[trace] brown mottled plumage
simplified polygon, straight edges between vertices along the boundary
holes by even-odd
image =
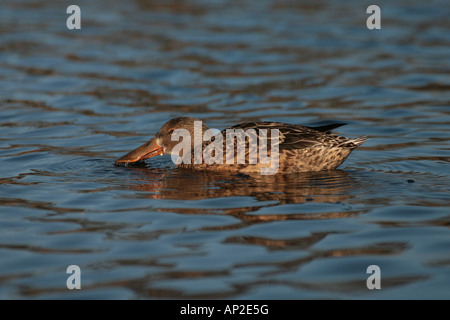
[[[366,141],[366,137],[360,137],[352,139],[336,135],[330,131],[344,124],[334,124],[325,126],[311,127],[275,122],[245,122],[220,131],[223,142],[223,163],[205,163],[201,158],[208,149],[212,151],[211,144],[217,139],[221,140],[219,135],[201,144],[196,145],[194,139],[191,139],[191,145],[190,164],[182,163],[178,166],[199,170],[215,170],[247,173],[260,172],[261,168],[267,168],[271,165],[261,163],[260,153],[254,153],[256,144],[249,143],[249,138],[243,139],[234,138],[230,143],[234,143],[234,159],[228,159],[229,165],[226,160],[227,129],[234,130],[241,129],[245,132],[255,132],[258,139],[267,137],[267,157],[272,157],[272,147],[270,142],[272,138],[271,129],[278,129],[279,137],[277,147],[279,156],[277,172],[281,173],[332,170],[338,168],[354,149]],[[115,161],[117,165],[124,165],[143,160],[156,155],[171,154],[174,147],[183,140],[172,141],[172,133],[178,129],[186,129],[192,138],[198,132],[194,132],[194,121],[201,121],[190,117],[180,117],[168,121],[150,141]],[[245,145],[245,162],[240,164],[237,160],[238,147],[243,148]],[[250,154],[257,155],[257,162],[252,164],[249,158]],[[208,128],[202,121],[200,138]],[[208,153],[212,157],[221,155],[215,155],[216,150]],[[254,146],[252,150],[248,147]]]

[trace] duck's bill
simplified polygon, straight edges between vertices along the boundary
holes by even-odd
[[[164,154],[164,148],[158,145],[155,137],[148,142],[134,150],[128,153],[115,161],[115,164],[120,165],[142,161],[149,158],[155,156]]]

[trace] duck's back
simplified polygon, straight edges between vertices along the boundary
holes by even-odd
[[[197,169],[234,171],[246,173],[257,172],[268,165],[261,164],[261,151],[266,158],[273,157],[272,152],[277,151],[278,173],[313,171],[330,170],[337,168],[348,156],[353,150],[365,141],[365,136],[353,139],[339,136],[331,131],[343,124],[339,123],[316,127],[312,127],[275,122],[245,122],[227,128],[221,131],[221,136],[223,143],[223,160],[221,164],[211,163],[197,166]],[[206,150],[216,139],[204,143],[201,149]],[[257,158],[256,163],[251,160]],[[213,150],[212,157],[216,156]],[[261,150],[261,145],[266,146]],[[201,156],[205,156],[203,151]]]

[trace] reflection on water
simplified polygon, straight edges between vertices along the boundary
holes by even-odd
[[[351,186],[352,180],[345,171],[338,170],[332,171],[265,176],[257,175],[230,175],[226,173],[208,172],[193,172],[183,169],[169,170],[163,170],[151,168],[137,168],[133,167],[128,169],[136,172],[136,180],[138,184],[129,186],[132,190],[145,192],[140,196],[157,199],[197,200],[213,198],[234,198],[239,205],[241,202],[238,197],[247,197],[253,201],[257,201],[253,206],[241,207],[230,201],[232,207],[225,206],[217,208],[212,207],[204,208],[157,208],[162,211],[175,211],[180,213],[199,214],[224,214],[231,215],[246,222],[262,222],[293,219],[321,219],[347,217],[356,214],[348,211],[338,212],[301,213],[297,214],[293,212],[288,214],[276,211],[280,205],[289,204],[312,203],[335,203],[347,201],[352,197],[348,190]],[[263,214],[258,214],[261,208],[265,208]]]
[[[450,56],[449,7],[442,1],[378,1],[382,14],[382,30],[370,31],[365,26],[367,4],[357,1],[321,1],[308,4],[297,1],[174,1],[82,2],[82,30],[70,31],[65,27],[67,5],[54,0],[36,4],[26,0],[1,3],[0,22],[0,299],[94,298],[109,299],[162,298],[295,299],[378,299],[449,298],[449,158],[449,71]],[[152,158],[138,167],[114,167],[114,159],[149,140],[168,119],[186,115],[196,117],[219,129],[245,121],[276,121],[317,126],[332,121],[348,123],[336,131],[345,137],[369,136],[369,140],[352,154],[337,171],[268,176],[233,175],[217,172],[193,172],[174,167],[169,157]],[[66,268],[74,263],[82,269],[82,290],[68,290]],[[382,269],[381,290],[367,289],[367,266],[376,264]]]

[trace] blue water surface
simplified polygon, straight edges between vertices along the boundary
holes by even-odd
[[[381,11],[381,30],[371,30],[366,27],[368,1],[210,1],[81,1],[81,30],[69,30],[66,26],[68,4],[58,1],[2,1],[0,21],[0,299],[450,299],[450,261],[450,172],[449,168],[450,150],[450,7],[447,1],[377,1]],[[368,136],[369,140],[352,153],[338,171],[268,176],[250,176],[208,172],[191,172],[175,167],[169,156],[153,158],[137,167],[114,167],[114,160],[150,139],[169,118],[189,115],[200,119],[213,128],[223,128],[244,121],[275,121],[311,125],[333,121],[348,123],[336,131],[347,137]],[[81,272],[81,290],[69,290],[66,284],[69,265],[79,265]],[[368,289],[368,266],[377,265],[381,272],[381,289]]]

